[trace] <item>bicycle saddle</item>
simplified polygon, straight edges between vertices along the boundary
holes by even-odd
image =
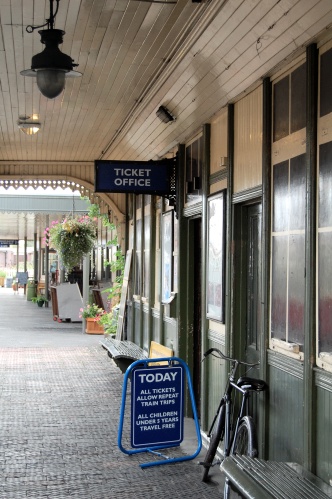
[[[245,389],[255,391],[263,391],[267,389],[268,387],[267,383],[263,380],[247,377],[243,376],[238,379],[237,384],[239,387]]]

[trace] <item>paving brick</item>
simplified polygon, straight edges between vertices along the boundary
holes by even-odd
[[[156,456],[143,453],[130,456],[122,453],[117,446],[118,426],[122,389],[123,375],[99,344],[98,339],[82,338],[81,324],[59,324],[51,320],[51,311],[42,310],[42,320],[51,323],[38,329],[37,312],[34,305],[20,296],[14,296],[15,301],[11,312],[13,317],[19,302],[23,311],[27,311],[24,329],[22,320],[17,327],[13,318],[10,333],[4,327],[0,328],[0,412],[1,416],[0,435],[0,499],[62,499],[66,498],[93,499],[138,499],[150,497],[159,497],[165,499],[213,499],[222,497],[220,482],[205,485],[201,481],[201,468],[193,461],[141,469],[138,464],[156,460]],[[0,291],[0,315],[5,308],[10,313],[10,296],[2,296]],[[125,414],[124,445],[129,446],[129,414]],[[181,456],[184,452],[181,447],[163,451],[167,456]],[[39,335],[55,335],[54,341],[43,338]],[[67,334],[72,337],[64,339]]]

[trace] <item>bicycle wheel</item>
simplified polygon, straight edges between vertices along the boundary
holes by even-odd
[[[245,455],[249,457],[257,457],[258,453],[257,448],[257,438],[256,429],[252,417],[248,416],[244,416],[241,420],[233,446],[233,453],[236,454]]]
[[[210,441],[205,458],[203,464],[204,468],[203,472],[202,481],[205,482],[208,480],[208,476],[218,447],[219,442],[221,441],[224,435],[225,425],[225,413],[226,409],[225,404],[222,404],[220,408],[219,413],[212,431],[210,435]]]

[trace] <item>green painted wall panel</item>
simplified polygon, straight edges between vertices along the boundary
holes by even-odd
[[[317,387],[317,396],[316,401],[317,405],[316,416],[316,474],[323,480],[329,484],[332,477],[332,462],[331,458],[332,452],[332,395],[331,388],[328,390],[321,387]]]
[[[303,380],[296,376],[293,376],[288,370],[269,366],[268,375],[269,393],[268,398],[269,414],[267,431],[269,432],[268,441],[268,457],[270,460],[303,463],[303,437],[302,433],[303,425]]]
[[[207,417],[208,425],[210,425],[216,413],[220,400],[220,399],[224,392],[226,383],[226,380],[224,376],[225,368],[224,369],[225,362],[210,355],[204,362],[208,362],[208,369],[207,373],[208,377],[208,389],[206,393]],[[211,342],[208,348],[217,348],[224,352],[224,348],[219,344]],[[207,428],[201,428],[205,431],[209,430],[208,426]]]

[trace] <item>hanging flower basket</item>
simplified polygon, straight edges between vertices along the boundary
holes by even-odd
[[[57,221],[52,223],[50,227],[45,229],[45,243],[56,250],[58,253],[63,266],[64,266],[69,273],[73,268],[81,263],[83,257],[90,253],[94,246],[96,239],[96,228],[95,221],[88,216],[84,216],[79,218],[67,218],[60,222]]]

